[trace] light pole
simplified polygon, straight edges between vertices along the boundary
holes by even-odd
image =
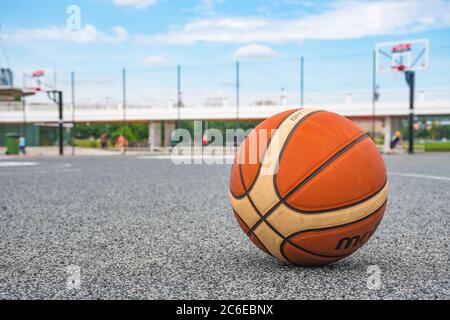
[[[410,90],[409,99],[409,113],[408,120],[409,140],[408,153],[410,154],[414,154],[414,127],[413,129],[414,121],[414,102],[415,80],[415,72],[413,71],[405,71],[405,79],[407,83]]]
[[[58,122],[59,128],[58,133],[59,131],[59,153],[61,156],[64,155],[64,129],[63,108],[63,92],[58,90],[50,90],[52,91],[47,91],[47,94],[49,98],[50,99],[58,105],[59,111],[59,118]]]

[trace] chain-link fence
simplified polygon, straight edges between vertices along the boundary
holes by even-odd
[[[220,120],[212,115],[223,112],[233,116],[223,120],[237,122],[242,121],[240,110],[251,107],[284,109],[301,105],[326,107],[330,105],[359,107],[371,105],[375,87],[379,103],[404,103],[408,108],[408,90],[401,73],[379,74],[374,79],[372,51],[348,55],[308,56],[291,59],[278,58],[235,62],[231,61],[220,64],[189,65],[130,68],[114,71],[90,71],[54,72],[50,80],[55,89],[63,91],[64,107],[65,143],[72,146],[101,148],[114,150],[119,136],[123,134],[129,143],[128,147],[146,148],[149,131],[148,124],[151,119],[176,121],[182,125],[181,120],[215,120],[216,126]],[[48,99],[43,92],[25,99],[25,103],[18,101],[2,102],[0,108],[3,120],[3,132],[24,130],[7,127],[7,123],[13,123],[17,126],[39,126],[40,130],[27,131],[39,132],[40,138],[30,136],[29,141],[37,145],[57,145],[57,106]],[[435,65],[431,64],[429,72],[420,72],[417,76],[416,102],[432,102],[450,101],[450,65]],[[195,109],[210,110],[211,118],[202,113],[202,118],[196,118]],[[448,54],[449,48],[437,48],[434,54],[438,56]],[[23,86],[29,86],[29,77],[24,75]],[[18,121],[9,121],[14,113]]]

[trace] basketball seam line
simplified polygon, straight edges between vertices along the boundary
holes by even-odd
[[[253,200],[247,192],[246,196],[248,199],[251,205],[256,212],[260,217],[262,220],[263,216],[254,203]],[[269,252],[271,256],[272,255],[265,245],[264,244],[258,237],[255,233],[253,233],[254,235],[259,241],[263,246],[264,247],[266,248],[267,252]],[[250,232],[251,228],[248,228],[247,235],[250,239],[250,237],[252,233]],[[244,187],[245,189],[245,186]]]
[[[284,202],[284,203],[288,208],[297,213],[310,214],[319,214],[331,212],[337,210],[348,208],[357,205],[366,201],[372,198],[378,194],[385,186],[388,180],[386,179],[376,191],[357,201],[341,206],[334,208],[327,209],[321,210],[302,210],[294,207],[290,204],[288,202]]]
[[[240,173],[240,181],[244,189],[244,194],[237,196],[235,196],[230,187],[230,191],[231,193],[235,198],[240,199],[244,198],[247,194],[252,188],[259,174],[261,167],[261,162],[258,166],[257,172],[256,173],[255,178],[252,182],[249,188],[247,189],[244,182],[242,172],[242,168],[241,163],[237,163]],[[300,109],[298,109],[289,114],[284,118],[280,122],[276,127],[275,129],[277,129],[284,123],[286,119],[294,113],[298,111]],[[272,136],[271,136],[268,142],[262,158],[264,158],[264,157],[269,146],[272,140]]]
[[[250,197],[248,193],[248,191],[243,180],[242,168],[239,164],[239,167],[240,181],[244,189],[245,193],[244,192],[244,197],[247,197],[251,205],[256,212],[260,217],[261,218],[263,217],[259,210],[256,207],[253,201]],[[271,256],[273,254],[267,248],[264,243],[260,240],[256,234],[253,234],[255,237]],[[249,229],[246,233],[250,239],[250,234],[248,234],[249,230],[251,230],[251,229],[240,216],[237,212],[237,211],[233,209],[233,211],[242,221],[246,226]]]
[[[331,212],[336,210],[343,209],[354,206],[363,202],[371,198],[377,194],[383,189],[387,182],[387,176],[386,179],[376,191],[368,195],[361,199],[351,203],[339,206],[334,208],[318,210],[305,210],[299,209],[290,204],[289,202],[285,201],[284,202],[285,205],[294,212],[308,214],[317,214]],[[276,182],[274,179],[274,187],[277,194],[278,196],[278,190],[276,186]],[[282,199],[286,199],[293,194],[289,193]],[[360,140],[360,141],[364,140],[365,136],[364,138]],[[298,189],[293,192],[298,191],[299,187]],[[315,177],[311,177],[311,179]]]
[[[239,225],[239,221],[241,221],[248,230],[250,229],[249,227],[236,211],[236,210],[233,209],[233,213],[236,215]],[[265,252],[272,256],[272,255],[265,245],[263,243],[257,236],[256,234],[253,234],[257,240],[258,240],[260,244],[265,250]],[[251,240],[250,236],[247,237]]]
[[[291,130],[283,143],[283,145],[280,150],[280,153],[278,154],[277,161],[275,169],[275,172],[277,172],[278,172],[279,166],[280,161],[285,150],[292,136],[296,131],[299,126],[303,121],[301,121],[295,125]],[[274,174],[274,189],[277,196],[281,201],[282,198],[280,194],[279,195],[278,189],[275,182],[276,182],[276,179],[277,173]],[[302,120],[306,118],[305,116]]]
[[[232,191],[230,187],[230,190],[231,194],[237,199],[241,199],[245,197],[252,189],[259,175],[261,169],[262,163],[261,161],[260,161],[255,177],[248,189],[245,186],[245,184],[243,180],[242,173],[240,179],[241,179],[241,183],[244,187],[245,192],[241,195],[235,195]],[[299,124],[304,122],[310,116],[317,113],[324,112],[324,110],[317,110],[310,113],[309,113],[302,118],[294,127],[289,134],[290,136],[294,129],[296,129]],[[275,129],[279,129],[280,126],[285,122],[287,118],[291,116],[296,112],[297,112],[303,108],[299,108],[294,111],[286,116],[276,127]],[[268,142],[265,150],[263,156],[262,154],[262,158],[263,160],[272,140],[273,136],[271,136]],[[239,171],[242,167],[240,163],[238,163]]]
[[[300,247],[294,243],[288,238],[292,236],[293,235],[288,235],[290,236],[286,237],[277,230],[270,222],[265,220],[265,224],[275,233],[283,240],[280,246],[280,252],[284,258],[288,261],[290,261],[290,260],[286,258],[282,251],[282,249],[283,243],[287,242],[291,244],[299,249],[309,253],[314,254],[315,253],[309,252],[307,250]],[[342,226],[348,225],[362,220],[368,217],[369,217],[379,210],[384,204],[387,200],[385,200],[385,202],[376,209],[373,212],[366,216],[362,218],[346,224],[335,226],[336,228]],[[246,233],[249,238],[252,233],[259,239],[262,244],[262,242],[252,230],[251,229]],[[310,229],[308,230],[303,230],[306,231],[312,231],[316,229]],[[258,209],[254,207],[255,210],[260,214]],[[248,195],[249,200],[250,200],[250,196]],[[345,257],[345,254],[344,256],[341,257]],[[264,243],[263,244],[265,247]]]
[[[371,216],[382,207],[387,203],[387,197],[386,200],[376,209],[369,214],[363,217],[351,222],[344,223],[344,224],[326,227],[315,229],[307,229],[299,231],[296,232],[288,236],[290,237],[295,236],[302,233],[309,232],[315,232],[342,227],[347,226],[352,224],[363,220]]]
[[[285,202],[286,205],[293,210],[299,212],[312,212],[317,213],[331,211],[345,207],[345,206],[333,208],[334,209],[311,211],[304,211],[291,206],[289,203],[284,201],[297,191],[321,172],[331,163],[334,161],[356,144],[361,141],[368,137],[368,135],[364,133],[364,134],[359,136],[348,144],[343,147],[339,150],[330,158],[323,163],[303,180],[294,187],[283,197],[279,193],[277,186],[276,179],[278,173],[275,173],[273,179],[274,188],[277,195],[281,201]],[[351,206],[359,202],[356,202],[349,205]],[[280,154],[279,162],[281,159],[281,152]]]
[[[286,199],[295,192],[297,191],[337,158],[359,142],[368,137],[367,134],[363,134],[342,148],[326,161],[288,193],[284,198],[279,195],[274,179],[274,187],[277,195],[280,201],[276,204],[263,216],[254,203],[249,193],[252,187],[254,186],[256,179],[252,182],[251,186],[247,189],[243,180],[242,168],[239,163],[240,180],[245,192],[242,196],[237,197],[231,192],[237,199],[247,197],[250,203],[256,212],[261,218],[247,233],[249,237],[252,233],[266,249],[267,249],[263,243],[254,232],[258,226],[265,222],[269,228],[273,230],[282,239],[282,243],[280,246],[280,254],[288,261],[289,261],[282,252],[282,248],[286,242],[291,244],[301,250],[314,255],[320,256],[322,255],[316,254],[298,246],[283,235],[269,222],[266,220],[273,212],[273,211],[283,203],[286,203]],[[297,123],[288,135],[287,141],[297,127],[313,114],[323,111],[319,110],[308,114]],[[380,207],[370,214],[349,224],[358,222],[369,217],[380,209],[386,201]],[[278,128],[287,118],[298,110],[297,110],[285,117],[276,128]],[[364,201],[379,193],[382,189],[381,189],[361,201]],[[281,158],[281,155],[287,143],[285,142],[280,153],[278,160]],[[333,257],[321,256],[326,258],[342,258],[349,255],[342,255],[344,256]],[[272,135],[264,153],[266,153],[272,139]],[[258,168],[257,175],[260,171],[261,163]],[[345,207],[349,207],[355,205],[355,203]],[[273,178],[276,179],[276,173]],[[387,183],[387,179],[383,186]],[[300,210],[294,210],[298,212]],[[335,210],[340,208],[335,208]]]
[[[303,186],[313,177],[316,175],[346,151],[367,137],[367,134],[364,134],[359,137],[351,142],[341,149],[310,174],[288,193],[285,197],[281,197],[278,202],[267,211],[265,215],[262,215],[258,210],[258,214],[262,217],[259,221],[255,223],[249,231],[248,234],[252,232],[274,212],[276,208],[278,208],[281,204],[286,203],[286,199],[294,192],[299,190]],[[340,208],[335,208],[338,209]]]
[[[250,197],[247,191],[247,189],[244,183],[243,184],[243,179],[242,168],[240,165],[239,168],[240,177],[245,193],[245,197],[247,197],[248,198],[250,203],[260,217],[263,218],[263,216],[261,212],[257,209],[253,201]],[[250,227],[249,230],[251,229]]]
[[[305,232],[311,232],[320,231],[338,228],[350,225],[356,223],[360,222],[374,215],[387,203],[387,198],[380,206],[368,215],[364,217],[354,221],[340,225],[336,226],[326,227],[318,229],[309,229],[300,231],[292,234],[284,238],[282,243],[280,246],[280,251],[283,256],[286,260],[290,261],[283,253],[283,249],[286,243],[289,243],[300,250],[301,250],[310,254],[324,258],[335,259],[341,259],[351,254],[351,253],[338,256],[329,256],[316,253],[304,248],[297,244],[291,241],[289,238]]]

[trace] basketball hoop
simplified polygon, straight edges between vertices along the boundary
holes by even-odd
[[[44,70],[35,70],[34,72],[33,70],[32,77],[34,78],[43,77],[45,73],[44,74]]]
[[[424,70],[428,68],[429,52],[429,43],[428,39],[421,39],[417,40],[412,40],[397,42],[378,43],[375,48],[376,70],[378,72],[384,72],[401,71],[399,72],[411,71]]]
[[[412,47],[410,46],[413,44],[409,43],[399,43],[401,44],[394,45],[392,48],[392,53],[396,53],[408,51],[411,51]]]
[[[42,82],[41,78],[43,78],[45,74],[44,70],[39,69],[32,72],[31,78],[35,79],[36,81],[36,86],[32,88],[34,91],[38,92],[42,91],[41,86],[42,86]]]
[[[405,71],[406,67],[405,65],[401,64],[393,66],[391,68],[400,72],[401,72]]]
[[[415,81],[415,72],[418,70],[424,70],[428,68],[429,52],[429,43],[428,39],[421,39],[417,40],[397,42],[380,43],[375,46],[375,72],[392,72],[398,71],[403,73],[407,84],[409,88],[409,107],[408,122],[409,132],[408,153],[413,154],[414,152],[414,103]]]

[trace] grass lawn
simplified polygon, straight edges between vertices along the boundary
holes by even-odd
[[[427,142],[423,144],[425,148],[425,151],[450,151],[450,141],[446,141],[448,142]]]

